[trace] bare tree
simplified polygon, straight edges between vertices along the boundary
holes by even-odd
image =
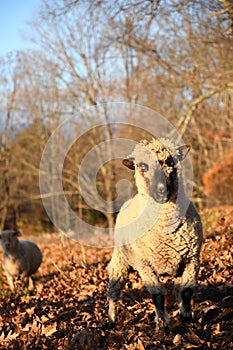
[[[233,81],[232,58],[232,7],[230,1],[174,1],[170,0],[146,1],[95,1],[57,0],[53,2],[44,0],[37,17],[32,22],[34,49],[19,53],[1,62],[2,97],[1,110],[4,122],[1,129],[1,226],[4,226],[11,210],[18,212],[18,222],[24,211],[29,213],[30,207],[35,209],[41,219],[43,215],[38,183],[40,159],[48,138],[63,121],[75,115],[76,126],[85,136],[72,145],[66,156],[62,177],[65,193],[72,208],[87,220],[97,217],[110,227],[114,226],[114,212],[113,203],[116,196],[115,186],[118,180],[119,164],[115,160],[100,167],[96,181],[98,192],[109,205],[108,210],[93,210],[82,197],[77,180],[77,175],[83,157],[97,144],[111,140],[120,135],[136,140],[138,131],[116,128],[106,103],[113,100],[146,106],[166,116],[175,126],[186,142],[191,142],[195,176],[194,191],[199,206],[209,203],[202,179],[204,172],[216,167],[216,163],[230,150],[232,139],[232,95]],[[52,177],[48,177],[48,186],[57,187],[56,168],[51,158]],[[63,151],[67,144],[66,132],[61,133],[56,151]],[[57,193],[53,210],[56,217],[59,194]],[[86,178],[85,187],[90,189],[90,179]],[[101,164],[101,155],[99,150],[95,156]],[[68,221],[68,214],[64,213],[64,218]],[[88,131],[94,124],[98,127]],[[114,114],[115,122],[118,114]]]
[[[10,169],[12,157],[10,145],[11,143],[13,131],[13,125],[12,120],[14,120],[13,114],[14,114],[16,96],[18,92],[18,86],[17,65],[18,55],[9,54],[5,59],[2,58],[0,63],[1,71],[1,76],[2,88],[0,93],[1,95],[1,116],[3,124],[2,126],[1,135],[0,163],[1,165],[1,194],[0,217],[0,231],[5,227],[9,211],[10,202],[11,198]],[[13,229],[15,226],[15,222],[11,223]]]
[[[57,71],[66,70],[61,80],[65,84],[67,93],[79,100],[79,109],[89,105],[94,105],[98,111],[98,104],[105,102],[111,97],[120,98],[128,102],[143,104],[156,110],[167,116],[175,125],[183,138],[192,140],[193,146],[193,156],[196,163],[196,178],[201,180],[203,169],[210,167],[216,160],[216,148],[211,145],[204,131],[212,123],[211,128],[229,128],[230,123],[232,84],[232,39],[229,35],[230,21],[230,7],[216,0],[206,5],[205,1],[171,1],[167,0],[154,2],[136,1],[125,2],[117,1],[113,4],[107,1],[93,2],[63,1],[52,4],[46,2],[41,14],[46,26],[40,25],[39,30],[41,45],[57,61]],[[219,142],[217,154],[220,156],[228,146],[233,136],[229,135]],[[202,181],[198,180],[195,185],[196,197],[203,201],[205,197]],[[111,139],[112,131],[108,128],[106,135]],[[222,96],[228,103],[223,107]],[[203,149],[202,156],[198,156],[200,147]],[[106,187],[108,193],[110,188],[109,182]],[[103,168],[103,177],[106,178],[106,173]],[[214,102],[214,112],[212,107]]]

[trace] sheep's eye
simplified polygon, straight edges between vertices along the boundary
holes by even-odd
[[[142,162],[138,164],[142,172],[147,172],[149,168],[148,164]]]
[[[166,160],[166,164],[171,167],[174,167],[175,166],[175,162],[172,156],[169,156]]]

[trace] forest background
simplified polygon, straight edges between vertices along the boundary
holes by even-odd
[[[114,137],[107,110],[103,112],[103,106],[110,101],[118,101],[145,106],[163,115],[175,126],[185,142],[192,145],[191,155],[194,173],[193,200],[199,209],[233,203],[233,114],[233,6],[231,1],[223,0],[204,1],[172,0],[142,1],[138,0],[124,1],[120,0],[112,1],[44,0],[30,24],[32,49],[13,52],[0,59],[0,229],[17,227],[29,232],[54,231],[54,226],[44,210],[39,187],[40,162],[45,146],[51,135],[62,122],[76,113],[80,113],[80,128],[88,125],[89,121],[85,111],[91,106],[100,117],[104,126],[86,132],[69,150],[63,168],[63,182],[64,192],[73,210],[83,219],[93,225],[113,227],[116,214],[97,211],[87,205],[80,192],[77,176],[83,157],[94,145]],[[115,186],[119,179],[126,177],[119,162],[113,161],[103,165],[98,172],[97,187],[102,197],[111,202],[115,197]],[[118,131],[122,137],[133,138],[141,137],[140,131],[122,128]],[[64,148],[65,138],[59,140],[60,148]]]

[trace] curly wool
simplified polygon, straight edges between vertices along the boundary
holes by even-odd
[[[170,166],[166,164],[166,160],[170,158],[171,156],[175,163],[177,163],[180,155],[180,151],[172,141],[166,138],[157,139],[153,138],[151,139],[153,140],[149,141],[145,139],[140,141],[135,147],[133,151],[130,156],[131,157],[137,159],[146,157],[144,156],[149,153],[154,155],[156,159],[160,162],[163,162],[163,170],[167,172],[167,174],[171,173],[173,170],[172,166]],[[176,167],[179,167],[178,163]]]

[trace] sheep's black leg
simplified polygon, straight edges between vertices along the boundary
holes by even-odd
[[[155,272],[152,270],[150,265],[146,265],[143,261],[139,261],[138,265],[134,267],[139,273],[148,291],[151,293],[153,302],[155,306],[156,312],[155,320],[158,325],[159,323],[159,319],[162,320],[165,329],[166,329],[169,322],[169,321],[166,309],[164,303],[165,299],[162,286],[161,285],[159,281],[159,279]]]
[[[126,281],[120,278],[117,280],[115,280],[111,279],[109,283],[108,298],[109,296],[109,312],[108,310],[109,317],[109,321],[112,323],[114,323],[116,318],[116,305],[118,300],[120,299],[121,291],[124,288],[125,282]]]
[[[162,293],[158,293],[156,294],[152,294],[152,299],[157,311],[158,311],[158,314],[161,315],[164,313],[164,301],[165,299],[163,294]]]
[[[185,287],[185,288],[181,290],[181,303],[182,301],[181,308],[180,317],[182,321],[189,322],[190,322],[192,318],[191,301],[193,294],[193,288],[189,287]]]
[[[167,328],[168,322],[168,318],[166,310],[164,304],[165,299],[164,294],[160,293],[153,293],[152,295],[152,299],[155,306],[157,315],[156,316],[156,321],[158,324],[158,319],[161,318],[163,322],[165,329]]]
[[[109,287],[108,291],[109,303],[109,311],[108,309],[109,321],[112,323],[116,322],[115,321],[116,315],[116,304],[117,302],[120,298],[122,289],[123,289],[127,280],[129,267],[127,263],[126,264],[124,260],[120,253],[116,250],[115,250],[111,261],[108,267],[109,275]]]
[[[178,288],[179,292],[178,296],[178,300],[180,303],[180,317],[182,321],[189,322],[192,320],[192,314],[191,301],[193,294],[194,289],[197,284],[197,281],[198,273],[200,265],[199,261],[195,255],[191,260],[185,267],[182,276],[177,279],[176,284]]]

